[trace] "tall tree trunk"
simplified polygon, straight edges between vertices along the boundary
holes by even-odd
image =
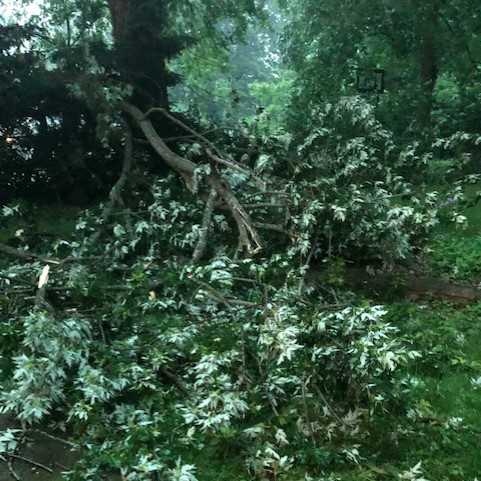
[[[432,128],[432,121],[431,117],[433,105],[433,97],[439,70],[438,63],[439,59],[438,46],[439,12],[439,5],[438,0],[434,0],[430,2],[426,2],[426,0],[417,0],[418,7],[416,10],[418,17],[418,28],[417,30],[419,50],[420,92],[417,116],[418,123],[421,129],[430,132]]]
[[[124,37],[126,33],[127,23],[129,12],[129,4],[130,0],[108,0],[108,3],[111,15],[112,21],[113,34],[114,40],[116,44],[120,43]]]
[[[140,108],[144,110],[154,107],[169,108],[168,88],[170,77],[167,67],[167,59],[162,53],[163,47],[161,33],[167,19],[162,2],[155,3],[155,0],[107,0],[111,14],[113,35],[119,67],[126,80],[134,86],[134,103]],[[154,12],[151,18],[144,12]],[[151,2],[150,10],[144,7]]]

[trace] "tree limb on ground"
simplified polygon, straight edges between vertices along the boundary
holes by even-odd
[[[415,300],[424,298],[442,300],[460,304],[481,301],[481,289],[475,286],[437,278],[421,272],[414,272],[399,268],[391,272],[377,271],[370,273],[364,268],[348,267],[344,274],[344,279],[347,286],[353,289],[366,291],[380,297],[390,292],[408,299]],[[317,282],[322,279],[322,273],[311,270],[309,274],[310,281]]]
[[[65,260],[58,259],[54,258],[46,257],[29,252],[30,251],[16,249],[0,242],[0,253],[2,253],[25,260],[30,261],[39,261],[43,262],[47,264],[51,264],[58,265],[64,262]]]
[[[264,181],[255,176],[251,169],[240,163],[230,160],[225,159],[225,157],[215,145],[208,139],[204,135],[197,132],[186,124],[174,116],[164,108],[152,108],[145,114],[145,118],[148,118],[152,113],[159,112],[161,113],[170,120],[191,134],[191,136],[198,139],[206,148],[206,152],[209,158],[216,163],[231,168],[240,172],[255,180],[261,189],[265,190],[266,186]]]
[[[13,257],[17,257],[26,261],[38,261],[47,264],[51,265],[58,266],[64,265],[70,263],[79,262],[96,261],[103,258],[98,256],[86,257],[80,257],[70,256],[62,259],[62,258],[49,257],[33,253],[29,251],[25,250],[20,250],[7,245],[0,242],[0,253],[3,253]]]

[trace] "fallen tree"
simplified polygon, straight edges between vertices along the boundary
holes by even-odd
[[[438,300],[462,304],[481,300],[481,289],[477,286],[456,282],[438,277],[422,272],[399,268],[394,268],[387,272],[366,268],[351,268],[346,269],[345,277],[346,285],[354,289],[363,290],[379,298],[385,298],[387,294],[415,300]]]
[[[359,97],[343,98],[318,113],[318,124],[302,126],[310,131],[306,138],[281,142],[275,153],[248,167],[241,162],[244,153],[230,148],[237,131],[223,143],[213,142],[169,109],[167,58],[179,51],[178,35],[173,46],[166,37],[179,26],[194,35],[198,19],[182,23],[177,16],[199,14],[202,20],[229,16],[250,1],[168,2],[109,0],[115,48],[115,69],[103,69],[86,45],[73,90],[102,121],[102,126],[118,135],[111,148],[123,153],[123,162],[104,206],[93,206],[81,214],[71,234],[37,246],[28,243],[28,232],[17,240],[21,247],[0,244],[0,253],[13,260],[0,266],[1,286],[8,285],[0,298],[2,325],[1,359],[5,364],[0,401],[0,411],[14,414],[24,427],[14,438],[49,422],[80,448],[81,456],[69,476],[75,481],[88,481],[118,475],[129,481],[195,479],[193,463],[209,462],[204,453],[228,448],[257,479],[280,479],[297,461],[297,453],[321,448],[333,459],[360,460],[353,438],[369,439],[368,430],[377,408],[389,405],[396,371],[420,355],[398,338],[396,329],[384,321],[385,308],[361,302],[344,289],[314,290],[305,279],[309,266],[339,258],[395,261],[411,256],[439,217],[438,198],[415,187],[401,175],[416,154],[410,145],[406,153],[376,119],[373,107]],[[168,144],[163,135],[165,125],[173,123],[200,146],[190,157],[181,141]],[[133,178],[143,166],[145,180],[141,193]],[[162,162],[169,175],[153,174],[149,168]]]

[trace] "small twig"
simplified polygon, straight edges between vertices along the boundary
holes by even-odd
[[[190,135],[183,136],[171,137],[163,138],[164,142],[169,142],[181,140],[185,139],[189,139],[196,138],[196,136],[192,134]],[[219,128],[215,128],[204,132],[200,135],[204,136],[210,133],[212,133],[221,130],[223,130]]]
[[[314,383],[314,388],[325,405],[330,412],[336,419],[340,424],[345,425],[345,423],[339,416],[331,406],[327,399],[324,395],[319,387],[315,384]]]
[[[221,157],[214,154],[208,149],[205,150],[210,159],[219,164],[232,168],[241,172],[246,175],[250,178],[254,180],[260,190],[264,190],[266,187],[265,181],[261,179],[253,173],[253,171],[237,162],[231,160],[227,160]]]
[[[289,235],[289,233],[286,229],[285,231],[284,227],[281,225],[276,224],[262,223],[257,222],[253,224],[253,226],[259,229],[270,230],[281,233],[287,235]]]
[[[232,307],[231,302],[226,298],[225,298],[223,294],[208,284],[202,281],[195,279],[193,279],[193,281],[205,290],[208,295],[213,298],[219,302],[228,306],[228,307]]]
[[[233,280],[237,280],[237,281],[249,283],[256,284],[260,284],[259,282],[253,279],[238,277],[233,277]]]
[[[107,340],[105,332],[102,321],[102,319],[99,319],[98,322],[99,330],[101,335],[102,341],[106,346],[107,344]]]
[[[103,221],[103,225],[94,234],[91,240],[93,245],[97,242],[111,217],[115,207],[124,207],[124,203],[122,197],[122,193],[128,182],[133,165],[133,135],[132,130],[129,125],[125,122],[126,132],[123,163],[121,173],[117,181],[111,189],[109,195],[109,200],[105,205],[101,217]],[[129,213],[128,209],[123,212]],[[130,219],[128,219],[127,226],[130,222]]]
[[[21,479],[14,469],[13,466],[13,461],[11,455],[7,455],[9,456],[7,460],[6,459],[8,469],[11,476],[15,481],[21,481]]]
[[[37,429],[32,429],[31,432],[34,432],[39,434],[50,439],[63,444],[70,447],[71,448],[76,448],[75,444],[62,438],[52,435],[44,431]]]
[[[208,284],[202,281],[196,279],[192,279],[195,283],[202,287],[206,292],[206,293],[219,302],[224,304],[230,308],[231,308],[235,305],[243,306],[248,307],[257,307],[260,305],[257,303],[253,303],[248,301],[244,301],[239,299],[227,298],[219,291]]]
[[[246,197],[247,198],[255,197],[261,195],[266,195],[275,196],[288,197],[288,193],[284,191],[261,191],[255,193],[247,194]]]
[[[229,303],[237,305],[251,308],[252,307],[259,307],[260,304],[259,303],[255,303],[234,298],[226,298]]]
[[[275,203],[271,203],[265,202],[267,203],[246,204],[243,204],[245,209],[250,209],[269,208],[282,208],[286,207],[286,204]]]
[[[20,455],[12,454],[8,454],[8,457],[25,462],[26,463],[36,467],[50,473],[51,473],[55,472],[50,468],[42,464],[28,458],[24,457]]]
[[[171,370],[166,367],[162,367],[158,370],[163,374],[175,384],[175,385],[184,395],[189,396],[189,391],[186,386],[180,378],[174,374]]]

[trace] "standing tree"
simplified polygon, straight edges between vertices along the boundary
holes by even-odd
[[[411,119],[417,123],[418,129],[430,131],[432,127],[431,116],[436,85],[441,75],[457,75],[467,69],[472,75],[481,59],[473,53],[473,40],[481,31],[475,4],[469,0],[458,0],[451,2],[436,0],[423,1],[413,0],[398,1],[394,0],[323,2],[321,7],[317,1],[300,0],[296,2],[283,2],[290,18],[286,37],[288,41],[288,54],[299,75],[301,84],[300,104],[305,105],[304,100],[316,98],[321,102],[329,100],[334,96],[353,92],[353,79],[356,68],[374,68],[378,65],[388,68],[387,77],[388,95],[393,99],[400,97],[402,101],[390,103],[390,108],[397,103],[397,110],[408,104],[414,114]],[[410,125],[405,120],[409,113],[407,109],[403,114],[403,126]],[[330,98],[326,98],[326,92],[330,93]]]

